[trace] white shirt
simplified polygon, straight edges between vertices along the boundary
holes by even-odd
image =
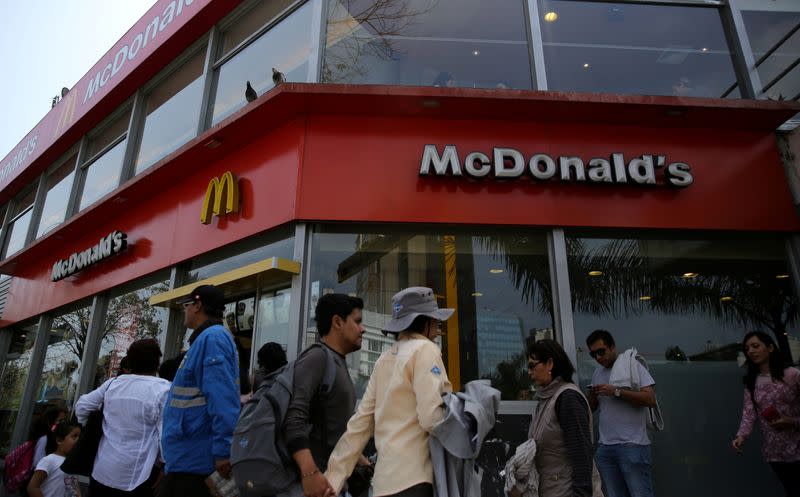
[[[90,413],[103,406],[103,434],[95,461],[92,477],[103,485],[123,491],[131,491],[146,481],[150,475],[158,454],[163,411],[170,385],[167,380],[151,376],[128,374],[107,381],[97,389],[80,397],[74,409],[79,422],[84,423]]]
[[[64,474],[60,467],[66,457],[53,453],[42,458],[35,467],[35,471],[44,471],[47,475],[40,488],[44,497],[73,497],[77,495],[78,481],[76,476]]]

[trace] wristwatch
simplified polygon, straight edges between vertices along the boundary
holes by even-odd
[[[621,388],[615,388],[614,392],[614,396],[618,398],[621,398]]]

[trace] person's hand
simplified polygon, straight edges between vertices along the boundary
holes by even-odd
[[[371,463],[368,458],[367,458],[362,454],[361,454],[358,460],[357,465],[362,466],[371,466]]]
[[[606,384],[597,384],[599,385],[594,385],[592,389],[595,395],[602,396],[613,396],[616,388],[612,385]]]
[[[309,475],[302,479],[303,493],[305,497],[328,497],[335,496],[335,492],[333,488],[325,477],[321,472],[317,471],[316,473]]]
[[[779,431],[786,431],[795,430],[796,426],[793,420],[784,416],[780,416],[779,418],[773,421],[769,422],[769,425],[773,428]]]
[[[230,459],[223,459],[221,460],[215,460],[215,469],[222,477],[226,479],[230,479],[230,474],[231,470]]]
[[[744,438],[740,436],[741,437],[737,437],[732,441],[732,445],[733,449],[738,453],[736,454],[740,454],[742,453],[742,449],[741,448],[744,442]]]

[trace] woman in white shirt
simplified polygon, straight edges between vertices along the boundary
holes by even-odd
[[[163,409],[170,386],[169,382],[156,376],[161,356],[161,352],[157,341],[151,338],[135,341],[126,352],[130,362],[131,373],[108,380],[96,390],[81,396],[74,410],[79,422],[84,423],[91,412],[103,408],[103,436],[100,442],[90,483],[90,493],[93,497],[130,496],[152,497],[158,474],[155,464],[158,458]]]

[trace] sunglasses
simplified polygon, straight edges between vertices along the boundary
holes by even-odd
[[[595,350],[594,350],[589,353],[591,357],[596,359],[599,355],[601,357],[605,355],[607,351],[607,348],[599,348]]]

